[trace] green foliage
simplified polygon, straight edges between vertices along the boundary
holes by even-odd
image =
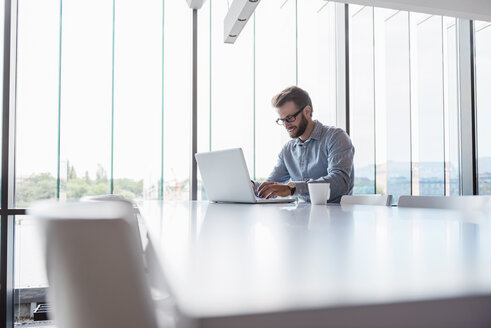
[[[56,189],[57,183],[56,178],[49,173],[41,173],[36,175],[34,174],[26,178],[17,180],[16,191],[16,203],[17,207],[25,207],[29,204],[36,200],[56,198]]]
[[[98,164],[97,166],[98,166],[96,173],[96,182],[100,183],[98,182],[107,183],[108,181],[107,174],[102,165]]]
[[[129,179],[122,178],[124,179],[114,179],[114,193],[121,195],[129,200],[133,201],[135,198],[143,196],[143,180],[136,181]]]
[[[73,165],[69,165],[71,164],[68,162],[67,163],[67,175],[68,179],[76,179],[77,177],[75,169]]]
[[[377,184],[376,187],[376,194],[385,194],[384,186]]]
[[[87,172],[83,178],[78,178],[72,165],[68,167],[68,180],[60,182],[60,198],[65,198],[63,194],[66,192],[66,199],[77,199],[84,196],[110,194],[110,182],[104,169],[99,165],[95,180],[91,180]],[[57,182],[56,178],[49,173],[41,173],[39,174],[34,174],[26,178],[18,178],[16,188],[16,203],[17,207],[26,207],[36,200],[49,199],[56,198],[56,194]],[[130,179],[115,179],[114,184],[115,188],[114,193],[119,194],[130,200],[143,196],[143,180],[134,181]]]

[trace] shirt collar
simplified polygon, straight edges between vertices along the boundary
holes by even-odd
[[[319,121],[315,120],[314,121],[314,128],[309,138],[304,142],[301,141],[300,138],[296,138],[295,142],[295,146],[296,146],[303,143],[304,144],[310,141],[311,139],[320,140],[322,132],[322,127]]]

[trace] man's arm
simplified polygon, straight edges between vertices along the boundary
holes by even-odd
[[[286,185],[278,184],[279,183],[286,183],[290,180],[290,176],[285,164],[283,157],[283,154],[285,149],[284,147],[278,156],[278,160],[273,170],[265,182],[261,183],[257,182],[254,182],[254,187],[256,195],[260,197],[264,197],[269,198],[273,196],[286,196],[290,195],[290,189]],[[276,191],[274,195],[270,194],[274,190]],[[273,190],[269,189],[272,187]],[[288,191],[288,194],[285,192]],[[275,187],[272,186],[275,185]]]
[[[330,183],[330,199],[333,200],[338,198],[350,192],[353,185],[353,182],[351,178],[352,174],[354,152],[354,148],[348,135],[343,130],[339,129],[330,139],[327,145],[328,161],[328,168],[325,176],[319,178],[306,181],[294,181],[296,188],[296,194],[303,194],[308,195],[308,182],[317,181]]]

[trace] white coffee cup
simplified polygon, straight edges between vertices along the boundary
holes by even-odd
[[[320,182],[310,182],[312,183],[308,183],[308,187],[310,196],[311,204],[314,205],[325,205],[330,196],[330,183]]]

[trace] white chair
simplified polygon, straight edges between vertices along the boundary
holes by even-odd
[[[133,209],[130,205],[120,202],[79,202],[61,204],[53,203],[34,206],[29,212],[40,222],[45,239],[46,266],[50,287],[47,299],[54,304],[56,326],[60,328],[76,328],[139,327],[152,328],[157,327],[156,315],[144,271],[142,257],[130,226],[125,219]]]
[[[342,205],[366,205],[387,206],[391,205],[392,195],[342,195],[340,203]]]
[[[102,195],[95,195],[85,196],[81,198],[81,201],[120,201],[132,203],[130,201],[125,198],[121,195],[113,194],[104,194]]]
[[[155,295],[160,295],[152,297],[155,299],[166,299],[170,296],[168,286],[163,278],[164,276],[160,263],[158,259],[153,245],[148,236],[143,233],[138,224],[138,218],[134,211],[128,214],[125,218],[131,226],[134,233],[138,238],[138,242],[142,251],[142,255],[144,260],[144,263],[150,284]],[[80,201],[89,202],[107,201],[116,202],[122,202],[134,206],[131,202],[122,196],[113,194],[107,194],[103,195],[94,195],[82,197]]]
[[[110,202],[120,202],[131,208],[133,207],[133,203],[128,200],[121,195],[109,194],[103,195],[95,195],[82,197],[79,201],[86,202],[99,202],[103,201]],[[128,211],[127,215],[124,219],[128,222],[131,227],[133,234],[137,239],[139,244],[142,251],[143,252],[144,247],[143,242],[144,238],[141,234],[138,222],[138,219],[134,211]]]
[[[398,207],[428,208],[449,209],[472,210],[491,210],[491,196],[399,196]]]

